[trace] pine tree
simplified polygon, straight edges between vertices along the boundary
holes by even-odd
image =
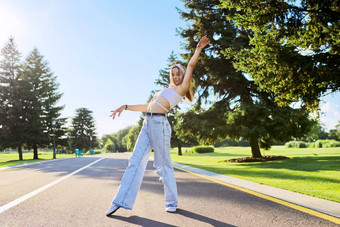
[[[86,108],[79,108],[76,110],[76,114],[72,120],[71,130],[69,135],[71,144],[71,148],[74,150],[77,149],[84,150],[82,149],[89,150],[90,148],[90,136],[92,136],[93,142],[94,145],[98,142],[96,140],[95,123],[94,119],[92,115],[92,111]]]
[[[23,71],[23,80],[29,89],[29,91],[26,97],[28,105],[27,106],[27,112],[25,116],[29,124],[27,125],[25,142],[29,149],[33,148],[34,154],[34,159],[38,159],[38,147],[48,146],[51,142],[51,138],[53,137],[53,130],[51,120],[54,116],[57,120],[56,130],[58,128],[56,132],[56,141],[59,141],[58,137],[62,137],[66,132],[62,124],[66,122],[65,118],[58,119],[61,115],[60,111],[65,107],[61,106],[55,106],[63,94],[58,93],[58,85],[56,82],[56,78],[53,74],[48,66],[48,63],[35,47],[25,60]]]
[[[19,160],[23,160],[22,153],[22,148],[25,138],[25,129],[26,119],[24,118],[25,112],[25,92],[22,80],[21,66],[20,61],[20,54],[17,48],[13,37],[11,37],[1,51],[0,70],[0,140],[1,146],[5,148],[8,147],[18,148]]]
[[[223,51],[230,47],[241,49],[249,47],[249,37],[246,31],[238,28],[225,18],[233,12],[226,9],[217,8],[219,0],[184,0],[185,6],[188,11],[180,11],[182,18],[193,23],[187,28],[180,28],[179,33],[186,41],[185,47],[186,53],[181,55],[187,63],[195,50],[199,38],[207,35],[211,41],[210,47],[204,49],[194,72],[194,84],[197,89],[197,102],[194,109],[181,115],[181,123],[184,129],[182,134],[189,133],[197,136],[199,142],[213,144],[217,138],[224,139],[228,137],[234,139],[246,138],[250,143],[253,157],[261,157],[260,147],[268,149],[274,140],[284,140],[293,136],[302,136],[309,126],[308,114],[302,109],[295,110],[289,107],[281,108],[274,102],[275,96],[270,92],[259,92],[258,87],[251,78],[242,72],[235,69],[231,60],[225,58]]]

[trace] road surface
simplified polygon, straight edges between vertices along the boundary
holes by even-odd
[[[178,185],[179,205],[177,213],[173,214],[165,212],[163,186],[154,172],[151,161],[149,161],[141,189],[139,193],[134,207],[132,211],[120,209],[111,217],[106,217],[105,214],[117,190],[125,169],[127,167],[129,154],[106,154],[102,155],[66,159],[31,165],[8,168],[0,171],[0,226],[152,226],[188,226],[192,227],[205,226],[325,226],[340,226],[332,222],[299,211],[211,181],[189,173],[176,169],[175,173]]]

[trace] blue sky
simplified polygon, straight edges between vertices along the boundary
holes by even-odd
[[[160,69],[166,67],[168,58],[171,52],[179,53],[182,39],[176,34],[176,28],[185,27],[187,23],[180,19],[175,7],[183,8],[183,3],[178,0],[139,0],[121,1],[115,0],[109,1],[68,0],[0,0],[0,45],[1,49],[12,34],[24,59],[35,46],[46,59],[60,84],[59,91],[64,94],[60,101],[59,105],[66,105],[61,116],[73,118],[76,109],[82,107],[92,110],[95,119],[98,136],[115,132],[127,126],[136,124],[141,113],[127,111],[115,120],[109,119],[110,111],[124,104],[145,104],[151,91],[160,88],[154,84]],[[321,118],[327,130],[333,128],[340,119],[340,94],[325,96],[321,111],[325,113]]]

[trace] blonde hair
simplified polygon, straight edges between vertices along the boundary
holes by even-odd
[[[175,68],[179,69],[179,70],[183,75],[183,80],[185,75],[185,71],[184,67],[179,64],[176,64],[171,67],[170,68],[170,83],[169,87],[173,87],[176,86],[173,80],[172,70]],[[192,88],[190,86],[185,96],[185,99],[191,104],[193,102],[194,98]],[[191,83],[189,84],[191,85]]]

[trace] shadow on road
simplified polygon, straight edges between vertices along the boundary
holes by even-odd
[[[204,216],[185,210],[181,209],[177,209],[176,215],[177,214],[182,215],[182,216],[196,220],[198,220],[205,223],[209,224],[213,226],[226,226],[226,227],[230,226],[230,227],[235,225],[231,225],[224,222],[221,222],[217,220]]]
[[[171,227],[176,225],[174,225],[168,224],[150,219],[142,217],[136,216],[125,217],[121,216],[109,216],[109,218],[122,221],[127,223],[139,225],[144,226],[157,226]],[[182,216],[186,218],[190,218],[194,220],[199,221],[203,223],[212,225],[213,226],[220,226],[231,227],[235,226],[204,216],[185,210],[181,209],[177,209],[177,212],[173,214]]]
[[[120,220],[127,223],[139,225],[144,226],[148,226],[153,227],[151,226],[164,227],[175,227],[175,225],[172,225],[157,221],[146,218],[141,217],[137,216],[124,217],[122,216],[110,216],[109,218],[115,219],[116,220]]]

